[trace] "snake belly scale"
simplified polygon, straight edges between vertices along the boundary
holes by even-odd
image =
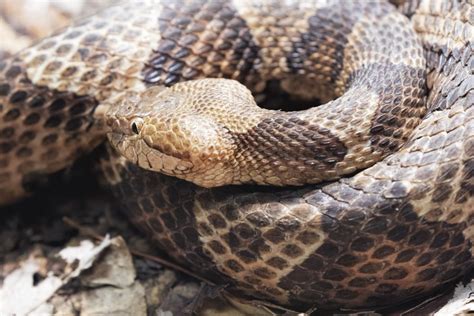
[[[473,3],[468,1],[413,1],[401,6],[412,22],[384,1],[210,1],[134,2],[114,7],[63,30],[0,63],[0,203],[10,203],[30,193],[36,180],[63,168],[104,141],[106,133],[116,150],[108,149],[109,157],[101,162],[112,191],[120,198],[130,219],[179,263],[192,267],[236,295],[281,305],[303,311],[314,306],[322,308],[357,308],[392,305],[423,295],[460,278],[472,269],[474,152]],[[256,108],[239,108],[237,104],[251,102],[250,92],[230,80],[201,78],[225,78],[239,81],[254,93],[261,92],[269,80],[278,81],[281,89],[304,99],[318,98],[326,104],[303,111],[279,112]],[[222,115],[211,103],[224,96],[233,98]],[[212,144],[203,140],[201,131],[193,126],[206,126],[206,131],[215,129]],[[184,121],[181,104],[194,104],[192,119]],[[169,133],[170,129],[195,138],[189,144]],[[207,148],[205,154],[192,155],[193,147]],[[259,184],[285,186],[281,188],[230,184]],[[159,112],[147,108],[156,98],[159,106]],[[303,158],[291,158],[293,152],[301,153]]]

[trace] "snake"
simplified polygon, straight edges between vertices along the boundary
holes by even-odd
[[[270,1],[177,0],[169,1],[132,2],[114,6],[63,29],[0,62],[0,203],[5,206],[33,193],[48,175],[64,169],[108,139],[100,164],[106,182],[130,220],[172,258],[235,296],[301,311],[317,308],[325,310],[383,308],[425,296],[459,280],[473,269],[474,212],[474,4],[471,0],[397,1],[398,7],[384,1],[301,0]],[[310,107],[259,105],[253,96],[266,96],[272,86],[291,104],[310,102]]]

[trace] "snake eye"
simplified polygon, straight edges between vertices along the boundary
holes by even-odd
[[[139,130],[136,123],[134,122],[132,122],[131,127],[131,128],[133,132],[134,133],[138,135],[139,134]]]
[[[138,117],[137,118],[133,118],[131,121],[130,128],[134,134],[139,135],[140,133],[140,131],[143,126],[143,119]]]

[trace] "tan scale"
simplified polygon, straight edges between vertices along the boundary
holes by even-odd
[[[473,268],[473,167],[472,1],[421,1],[418,12],[414,3],[401,4],[401,10],[413,13],[414,29],[389,3],[366,1],[288,1],[235,2],[217,1],[161,1],[149,7],[135,5],[119,6],[68,29],[0,63],[1,128],[0,133],[0,201],[7,204],[33,190],[29,182],[70,164],[82,152],[88,151],[104,139],[107,127],[110,139],[122,156],[108,148],[108,158],[101,161],[111,188],[133,222],[180,264],[186,265],[234,295],[278,305],[302,312],[312,309],[378,309],[424,296],[457,282]],[[262,92],[268,81],[278,81],[283,90],[305,98],[318,97],[324,104],[307,110],[283,112],[255,107],[251,92]],[[231,185],[226,184],[274,184],[286,187]],[[88,33],[73,36],[74,29]],[[426,85],[430,89],[425,107]],[[431,28],[433,21],[442,25]],[[298,189],[287,185],[304,185]]]
[[[138,101],[134,110],[125,113],[112,109],[109,115],[122,123],[116,124],[112,121],[108,124],[117,129],[112,137],[112,144],[133,161],[144,161],[139,166],[191,181],[205,187],[249,183],[277,185],[298,185],[333,180],[372,165],[403,144],[412,130],[420,121],[426,110],[423,105],[423,80],[421,76],[424,63],[421,48],[406,26],[406,19],[394,11],[390,12],[381,7],[368,14],[349,20],[353,7],[342,10],[342,18],[332,11],[341,24],[346,17],[353,26],[354,35],[340,33],[340,37],[324,37],[320,42],[335,51],[339,48],[344,50],[343,60],[328,61],[335,64],[343,61],[340,78],[332,78],[329,69],[324,80],[313,83],[338,92],[338,99],[309,110],[285,113],[257,108],[248,91],[231,81],[208,80],[197,83],[180,83],[164,91],[156,90],[155,101],[149,101],[149,92],[145,93],[143,101]],[[311,35],[309,12],[317,7],[317,3],[290,4],[295,14],[287,17],[288,8],[273,1],[261,2],[239,2],[236,8],[246,19],[255,43],[262,48],[257,59],[259,74],[263,80],[294,80],[291,68],[291,43],[275,29],[288,29],[287,35],[296,41],[298,36]],[[383,103],[389,111],[392,107],[399,112],[385,121],[396,121],[398,132],[386,128],[381,136],[389,148],[376,148],[371,131],[376,120]],[[320,72],[319,66],[325,66],[329,58],[315,53],[307,59],[310,65],[302,64],[296,75],[302,76]],[[297,121],[300,137],[287,146],[281,141],[272,142],[274,138],[282,140],[292,132],[285,124],[294,125],[293,119]],[[330,135],[322,135],[320,141],[327,144],[310,149],[315,140],[305,136],[304,131],[328,131]],[[276,155],[279,150],[284,152],[303,151],[299,158],[286,161]],[[403,85],[399,76],[414,76],[415,87]],[[158,152],[154,154],[148,150],[146,155],[142,154],[143,141]],[[383,73],[379,83],[369,83],[371,75]],[[367,33],[359,29],[373,24],[375,32]],[[348,77],[358,69],[364,70],[350,82]],[[281,124],[284,129],[278,132],[265,130]],[[138,128],[138,136],[128,132],[134,123]],[[389,25],[400,32],[399,38],[392,36]],[[401,69],[389,71],[383,64],[395,65]],[[381,92],[398,94],[387,99],[381,96]],[[320,44],[315,40],[309,43],[308,51]],[[377,36],[382,36],[387,40],[382,45],[377,42]],[[409,63],[402,62],[407,55],[413,56]],[[326,158],[313,159],[321,151]],[[169,162],[166,166],[157,156],[164,157]],[[274,15],[261,19],[270,9]],[[393,45],[395,50],[386,50],[387,45]],[[336,41],[344,42],[347,36],[347,46]],[[291,24],[288,19],[300,20]],[[249,139],[241,139],[245,132]],[[187,146],[183,144],[183,139],[188,139]],[[309,16],[301,21],[300,15]],[[137,159],[149,155],[150,159]],[[284,59],[286,67],[280,67]],[[354,44],[350,38],[358,39]],[[312,87],[304,87],[307,92]]]
[[[99,116],[124,91],[143,91],[146,87],[140,77],[141,65],[148,59],[152,49],[148,43],[159,41],[160,34],[152,17],[160,13],[160,5],[152,5],[138,9],[131,15],[127,13],[128,7],[117,7],[109,9],[98,15],[90,18],[84,23],[66,28],[61,32],[43,40],[31,47],[20,52],[10,60],[6,60],[1,63],[3,73],[1,82],[7,95],[1,94],[0,99],[6,108],[3,109],[4,121],[2,128],[5,134],[1,158],[3,165],[5,180],[0,186],[0,202],[7,203],[15,201],[32,190],[30,182],[40,182],[44,175],[58,171],[68,166],[82,154],[90,151],[104,140],[102,124],[95,122],[93,115]],[[27,93],[13,105],[9,99],[16,93]],[[15,124],[15,139],[8,139],[9,129]],[[11,123],[5,122],[5,116],[16,111]],[[28,119],[32,122],[25,125],[17,123]],[[16,141],[19,152],[11,148]],[[66,123],[74,119],[69,129]],[[27,78],[28,82],[17,83]],[[101,102],[102,106],[96,107]]]
[[[215,193],[220,191],[195,188],[194,206],[195,226],[201,235],[200,240],[207,251],[203,258],[211,254],[220,274],[234,278],[234,292],[265,300],[271,297],[271,301],[303,311],[313,305],[329,308],[384,305],[395,304],[394,299],[427,293],[434,288],[439,287],[467,271],[472,264],[471,222],[462,219],[472,218],[472,199],[461,180],[463,171],[450,172],[449,163],[470,160],[462,155],[463,141],[471,142],[472,133],[462,134],[463,126],[471,125],[472,113],[466,115],[466,109],[470,104],[466,96],[469,90],[468,84],[456,112],[445,109],[421,119],[424,108],[413,109],[420,117],[405,123],[415,128],[415,133],[398,136],[410,140],[399,152],[354,177],[317,188],[310,188],[291,193],[242,192]],[[307,253],[297,239],[298,233],[288,228],[285,239],[288,243],[279,244],[275,230],[281,214],[295,215],[298,208],[317,210],[321,215],[311,220],[302,218],[294,222],[305,232],[310,232],[309,227],[316,227],[316,231],[323,232],[320,239],[314,240]],[[257,236],[246,239],[229,237],[232,231],[244,223],[259,236],[264,236],[265,246],[244,256],[238,253],[252,248],[253,244],[261,239]],[[438,132],[433,131],[439,118],[459,130],[448,138],[451,144],[436,138]],[[450,184],[453,193],[433,203],[433,199],[440,199],[436,186],[439,176],[437,169],[446,178],[445,169],[450,178],[439,183]],[[124,181],[134,180],[138,177],[155,178],[152,173],[142,172],[126,167],[122,174]],[[459,62],[454,69],[445,69],[447,73],[458,73],[464,81],[471,77],[467,69]],[[153,220],[172,213],[165,209],[171,206],[166,203],[155,207]],[[165,248],[178,253],[183,248],[170,237],[162,242]],[[166,192],[173,192],[172,188],[181,183],[169,184],[170,178],[163,177],[155,181],[166,187]],[[247,220],[250,212],[272,223],[251,222]],[[400,62],[412,54],[398,50],[393,60]],[[289,259],[283,251],[287,245],[294,248],[297,257]],[[148,192],[150,198],[155,199],[169,194]],[[421,65],[423,59],[411,58],[412,65]],[[444,226],[448,217],[441,217],[443,213],[450,216],[451,228]],[[436,108],[436,95],[431,94],[431,106]],[[351,39],[361,36],[362,25]],[[392,24],[398,17],[394,15],[386,18]],[[414,87],[406,87],[405,93],[410,96]],[[461,193],[464,198],[456,200],[455,192]],[[333,220],[332,228],[325,227],[329,219]],[[272,213],[266,213],[267,205],[272,205]],[[290,265],[280,270],[273,265]],[[375,51],[367,55],[383,57]],[[345,235],[345,243],[336,246]],[[278,257],[271,262],[268,254]],[[440,80],[438,84],[450,84],[445,80]],[[439,155],[430,155],[431,151],[439,151]],[[448,126],[440,125],[441,129],[450,130]],[[426,39],[425,46],[434,44]],[[388,89],[384,92],[389,94],[396,91]],[[353,51],[362,51],[360,46]],[[407,102],[415,101],[409,97]],[[397,39],[402,45],[408,45]],[[423,121],[419,127],[414,126]]]

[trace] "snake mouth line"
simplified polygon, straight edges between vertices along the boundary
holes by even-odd
[[[127,135],[112,132],[108,134],[109,140],[113,147],[118,151],[129,161],[142,168],[172,176],[178,176],[183,175],[191,171],[193,167],[191,163],[164,152],[154,146],[150,146],[149,142],[137,135]]]

